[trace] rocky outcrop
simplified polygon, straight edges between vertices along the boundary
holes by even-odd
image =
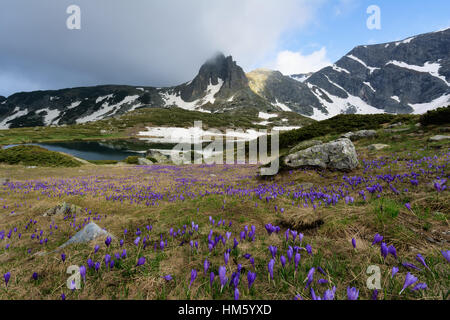
[[[345,134],[342,135],[341,138],[346,138],[351,140],[354,141],[365,138],[375,137],[377,134],[378,133],[374,130],[359,130],[361,131],[353,132],[349,132]]]
[[[166,164],[171,162],[170,156],[166,155],[165,155],[159,151],[152,149],[151,149],[147,151],[146,157],[153,160],[157,163],[162,164]],[[153,161],[152,162],[153,164]]]
[[[302,150],[309,148],[316,145],[322,144],[323,142],[319,140],[307,140],[298,144],[294,147],[291,149],[289,153],[295,153]]]
[[[428,139],[431,141],[440,141],[450,139],[450,136],[444,135],[438,135],[434,136]]]
[[[82,214],[83,212],[82,208],[73,204],[72,204],[64,202],[62,204],[58,205],[47,210],[43,215],[45,217],[54,216],[54,215],[75,214]]]
[[[81,230],[69,239],[69,240],[59,247],[59,249],[63,248],[71,244],[80,243],[86,243],[96,239],[100,237],[104,238],[108,237],[115,238],[113,235],[102,229],[96,224],[92,222],[87,225]]]
[[[350,171],[358,167],[359,164],[355,148],[353,144],[349,139],[343,138],[328,143],[317,145],[301,151],[285,156],[283,160],[285,166],[292,168],[311,167],[316,167],[324,169],[343,171]]]

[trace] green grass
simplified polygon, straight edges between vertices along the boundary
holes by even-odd
[[[0,163],[12,165],[16,165],[18,164],[30,166],[57,167],[76,167],[81,165],[81,163],[66,155],[56,152],[50,151],[44,148],[37,146],[27,145],[25,146],[17,146],[0,150]]]

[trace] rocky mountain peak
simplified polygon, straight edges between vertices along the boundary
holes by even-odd
[[[190,82],[186,84],[181,90],[181,96],[184,101],[194,101],[204,96],[212,86],[220,86],[220,90],[217,92],[216,97],[224,99],[230,97],[233,93],[242,89],[248,88],[248,80],[242,68],[233,60],[232,56],[225,57],[224,53],[218,53],[202,65],[197,76]]]

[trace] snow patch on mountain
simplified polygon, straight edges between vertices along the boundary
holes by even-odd
[[[36,114],[40,114],[44,112],[46,112],[45,116],[44,117],[44,123],[45,125],[49,125],[53,124],[54,120],[62,113],[59,110],[55,109],[52,110],[48,108],[44,108],[37,111],[36,110]]]
[[[337,64],[333,64],[332,66],[333,70],[337,71],[338,72],[344,72],[348,74],[352,74],[349,71],[336,65]]]
[[[450,104],[450,94],[446,94],[431,101],[426,103],[416,104],[408,104],[414,109],[413,114],[422,114],[435,109],[442,107],[444,107]]]
[[[423,73],[427,73],[434,77],[438,78],[443,81],[448,85],[446,86],[450,86],[450,83],[446,80],[445,76],[443,76],[439,74],[439,70],[442,66],[438,63],[426,62],[423,66],[411,65],[404,62],[394,60],[390,61],[385,65],[387,65],[391,64],[401,68],[405,68],[411,70]]]
[[[371,74],[376,70],[380,70],[380,68],[375,67],[371,67],[369,66],[363,61],[355,56],[350,54],[351,55],[347,55],[346,57],[351,59],[361,64],[366,68],[370,70],[370,74]]]
[[[277,107],[281,108],[282,111],[288,111],[288,112],[292,111],[288,106],[280,102],[279,103],[277,99],[276,98],[276,102],[271,104]]]
[[[84,117],[76,120],[76,123],[84,123],[104,119],[102,118],[106,115],[112,115],[116,113],[123,105],[132,103],[133,102],[140,97],[138,96],[140,95],[136,95],[132,96],[128,96],[118,103],[113,105],[109,105],[107,102],[103,103],[100,109],[96,111],[91,114]]]
[[[8,122],[17,118],[25,115],[28,114],[28,109],[20,110],[19,107],[16,107],[13,111],[13,115],[10,116],[4,119],[0,123],[0,130],[7,129],[9,128],[9,124],[6,122]]]
[[[279,116],[276,114],[271,114],[263,112],[259,112],[258,117],[262,119],[266,119],[265,120],[272,118],[277,117]]]
[[[310,117],[316,120],[324,120],[335,116],[340,114],[345,113],[372,114],[377,114],[384,113],[384,111],[371,106],[364,101],[360,98],[349,94],[347,98],[342,98],[332,95],[323,89],[321,89],[332,101],[331,103],[324,99],[318,92],[312,84],[308,84],[311,90],[314,94],[319,99],[321,103],[328,110],[328,115],[322,112],[314,109],[314,114]]]

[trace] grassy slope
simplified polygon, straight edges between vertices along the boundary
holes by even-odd
[[[29,170],[22,167],[0,166],[0,176],[8,176],[15,183],[36,180],[58,185],[63,189],[33,190],[27,193],[0,186],[0,230],[7,232],[16,226],[22,234],[21,241],[13,231],[12,238],[1,241],[0,274],[11,271],[11,278],[8,289],[0,291],[0,299],[58,299],[63,291],[69,299],[232,299],[234,291],[228,286],[221,291],[217,278],[211,291],[208,278],[203,276],[203,261],[207,257],[216,276],[219,265],[224,265],[222,244],[210,254],[207,247],[207,238],[211,226],[208,221],[209,216],[227,221],[227,227],[214,227],[214,235],[233,232],[225,248],[230,248],[234,237],[238,238],[245,225],[256,225],[256,242],[241,241],[237,250],[232,250],[227,273],[228,279],[238,263],[243,264],[243,274],[239,288],[242,299],[291,299],[297,294],[308,300],[310,296],[303,283],[310,268],[320,266],[327,272],[327,277],[315,272],[314,286],[316,293],[321,294],[332,285],[337,285],[337,298],[346,299],[346,286],[354,286],[360,289],[360,299],[369,299],[373,291],[366,289],[366,269],[370,264],[379,266],[382,273],[380,299],[448,299],[450,283],[448,264],[439,251],[448,249],[448,217],[450,202],[448,190],[438,194],[431,185],[431,176],[420,177],[420,187],[411,186],[409,179],[395,185],[399,190],[410,189],[397,195],[387,190],[380,198],[368,195],[366,203],[354,193],[355,203],[347,205],[342,201],[335,207],[317,209],[305,208],[285,193],[268,202],[255,196],[219,195],[191,198],[173,201],[159,200],[156,205],[147,206],[145,199],[107,201],[105,196],[114,194],[116,188],[126,197],[150,192],[187,189],[198,191],[208,189],[226,190],[227,186],[254,188],[262,185],[282,186],[287,190],[299,190],[301,184],[310,183],[322,187],[342,182],[344,174],[340,173],[308,171],[291,171],[275,177],[273,181],[262,182],[254,178],[256,168],[251,166],[235,167],[183,167],[154,170],[114,167],[63,169],[54,168]],[[422,129],[410,124],[408,131],[394,134],[380,131],[378,138],[360,140],[355,143],[360,159],[399,158],[399,162],[374,167],[365,173],[363,168],[353,171],[350,176],[374,177],[379,174],[409,173],[407,158],[415,160],[438,155],[437,163],[446,164],[445,175],[449,175],[448,164],[449,141],[429,143],[427,138],[439,132],[437,127]],[[63,200],[87,208],[87,212],[74,221],[77,226],[87,218],[100,217],[95,222],[125,241],[128,258],[117,262],[112,271],[107,271],[102,259],[106,253],[112,254],[123,251],[116,240],[108,249],[100,240],[100,252],[94,253],[94,243],[72,246],[63,250],[67,257],[65,264],[60,261],[60,252],[42,256],[32,255],[40,251],[50,252],[74,234],[73,217],[65,220],[61,217],[45,218],[41,216],[44,211]],[[286,255],[287,244],[284,240],[284,232],[289,225],[304,233],[303,247],[307,242],[312,245],[314,256],[302,251],[298,272],[294,273],[292,265],[283,270],[279,262],[280,253]],[[72,292],[64,286],[68,276],[65,271],[70,264],[85,265],[88,258],[102,263],[99,274],[90,269],[82,289]],[[193,222],[199,223],[199,231],[184,238],[187,242],[184,246],[179,246],[181,239],[169,240],[168,249],[153,251],[153,242],[159,242],[159,234],[168,239],[169,228],[178,229]],[[409,289],[399,296],[407,270],[399,264],[405,260],[421,267],[422,271],[411,271],[422,282],[427,282],[429,289],[415,293]],[[399,261],[390,256],[384,261],[380,255],[380,246],[370,246],[376,232],[383,235],[387,244],[393,244],[397,249]],[[64,193],[66,185],[59,185],[59,180],[74,177],[69,182],[101,187],[97,191],[91,190],[81,197]],[[250,252],[255,259],[257,278],[252,290],[247,289],[246,272],[254,269],[242,255]],[[279,251],[275,268],[275,281],[268,280],[269,245],[276,245]],[[151,246],[144,249],[133,244],[136,228],[140,228],[150,238]],[[44,230],[44,237],[51,239],[46,246],[29,237],[34,230]],[[369,152],[366,146],[373,143],[388,143],[390,148],[377,152]],[[264,228],[267,223],[281,226],[281,233],[268,236]],[[417,253],[422,253],[431,270],[424,269],[415,259]],[[198,270],[198,277],[188,291],[191,268]],[[322,225],[311,228],[299,221],[313,222],[322,219]],[[142,255],[148,260],[143,267],[135,267],[137,260]],[[393,266],[401,266],[396,278],[391,279],[390,271]],[[191,239],[199,242],[199,251],[192,250],[188,244]],[[52,221],[59,226],[50,237],[48,225]],[[166,283],[160,276],[171,274],[175,280]],[[332,284],[317,285],[318,278],[328,279]],[[31,228],[24,228],[30,218],[38,222]],[[40,274],[38,282],[30,279],[33,272]],[[351,238],[356,238],[357,250],[352,249]],[[412,212],[404,207],[405,202],[411,202]],[[427,166],[423,163],[415,171],[426,170]],[[332,134],[320,138],[325,141],[336,136]],[[274,205],[285,209],[284,213],[274,210]],[[153,231],[147,232],[146,225],[153,225]],[[179,178],[196,179],[181,182]],[[8,250],[3,249],[8,242],[11,246]],[[124,228],[129,229],[126,236],[123,232]]]
[[[81,165],[81,163],[70,156],[62,154],[58,152],[54,152],[38,146],[16,146],[6,149],[0,150],[0,163],[14,165],[18,164],[31,166],[54,167],[76,167]]]

